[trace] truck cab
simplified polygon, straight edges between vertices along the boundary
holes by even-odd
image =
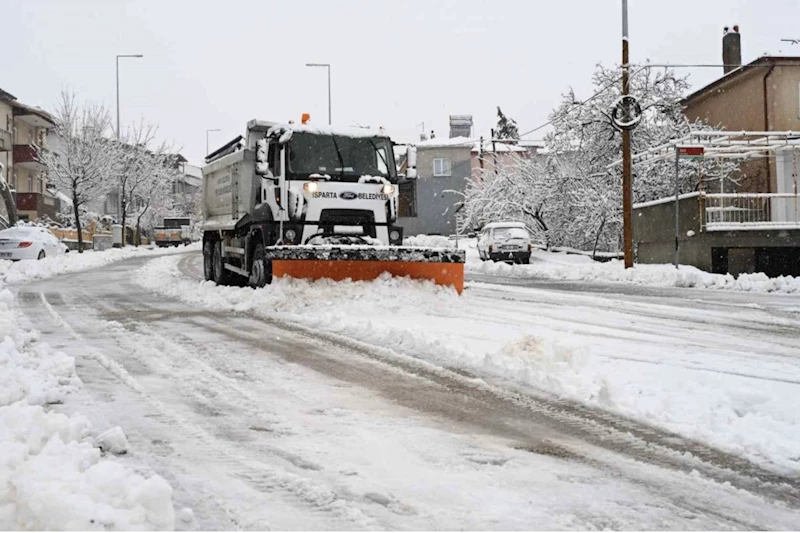
[[[380,131],[358,128],[333,128],[251,121],[248,125],[247,146],[257,153],[256,174],[261,176],[261,201],[268,206],[274,220],[283,222],[283,230],[279,240],[284,244],[312,244],[335,237],[354,237],[370,242],[377,240],[386,245],[402,243],[402,228],[394,226],[397,216],[397,175],[391,139]]]

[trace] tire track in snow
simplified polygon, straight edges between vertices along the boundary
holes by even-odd
[[[75,340],[85,343],[87,355],[99,364],[122,383],[140,395],[167,421],[171,421],[191,436],[198,445],[208,448],[208,456],[223,456],[236,476],[248,482],[258,490],[273,490],[278,487],[316,509],[333,514],[359,529],[375,530],[380,528],[380,524],[356,507],[351,505],[348,499],[327,488],[299,475],[231,454],[226,447],[210,446],[204,443],[213,442],[217,439],[200,427],[192,424],[146,392],[145,388],[118,363],[90,346],[89,342],[65,321],[47,300],[44,293],[39,293],[41,302],[56,324]]]

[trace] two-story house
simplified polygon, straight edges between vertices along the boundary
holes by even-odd
[[[38,161],[37,150],[48,148],[48,132],[55,125],[52,116],[43,110],[19,102],[16,97],[0,89],[0,152],[5,167],[9,184],[15,195],[17,212],[21,220],[34,220],[46,216],[55,220],[60,209],[59,201],[53,189],[48,186],[47,167]]]
[[[688,120],[702,119],[710,125],[728,131],[773,131],[777,132],[800,131],[800,57],[762,56],[743,66],[741,59],[741,36],[736,25],[732,30],[726,30],[723,39],[723,76],[689,95],[682,102]],[[775,158],[768,158],[742,164],[738,192],[769,193],[779,191]]]
[[[745,65],[741,64],[741,35],[735,25],[732,31],[726,27],[722,45],[723,71],[721,77],[686,97],[683,102],[688,120],[701,119],[725,131],[708,134],[695,132],[644,154],[635,154],[633,161],[676,158],[675,144],[702,146],[706,157],[731,159],[740,164],[739,170],[729,176],[704,184],[704,190],[685,195],[678,200],[670,198],[634,205],[633,232],[638,262],[663,263],[675,261],[717,273],[733,274],[763,272],[771,276],[800,274],[800,202],[798,172],[800,162],[800,57],[761,57]]]

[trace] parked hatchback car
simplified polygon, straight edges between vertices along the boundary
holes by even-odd
[[[514,222],[497,222],[488,224],[482,228],[478,241],[477,247],[480,258],[484,260],[500,261],[525,264],[530,261],[532,247],[529,233],[524,223]]]
[[[49,230],[39,227],[13,227],[0,231],[0,259],[10,260],[41,259],[47,256],[61,255],[68,252],[68,247],[60,241]]]

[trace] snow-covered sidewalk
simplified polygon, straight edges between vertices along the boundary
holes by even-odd
[[[210,309],[250,312],[349,337],[445,367],[464,369],[478,376],[532,391],[544,391],[654,424],[741,455],[786,473],[800,473],[800,413],[795,407],[800,388],[800,340],[792,333],[800,331],[800,318],[780,318],[766,311],[745,306],[717,307],[682,301],[667,305],[663,301],[633,302],[624,309],[614,308],[604,296],[471,284],[460,298],[453,290],[426,283],[386,276],[374,282],[346,282],[281,280],[261,290],[218,286],[187,277],[178,270],[176,258],[159,258],[145,265],[135,280],[148,289]]]
[[[60,406],[69,402],[70,395],[78,393],[82,384],[75,371],[75,359],[39,341],[39,333],[24,326],[14,296],[6,285],[100,266],[131,257],[169,253],[174,251],[128,248],[101,252],[90,252],[15,263],[0,260],[0,530],[30,529],[37,530],[154,529],[165,530],[174,529],[175,517],[169,485],[161,476],[138,473],[120,457],[127,452],[127,440],[121,428],[95,428],[87,418],[78,413],[62,414]]]

